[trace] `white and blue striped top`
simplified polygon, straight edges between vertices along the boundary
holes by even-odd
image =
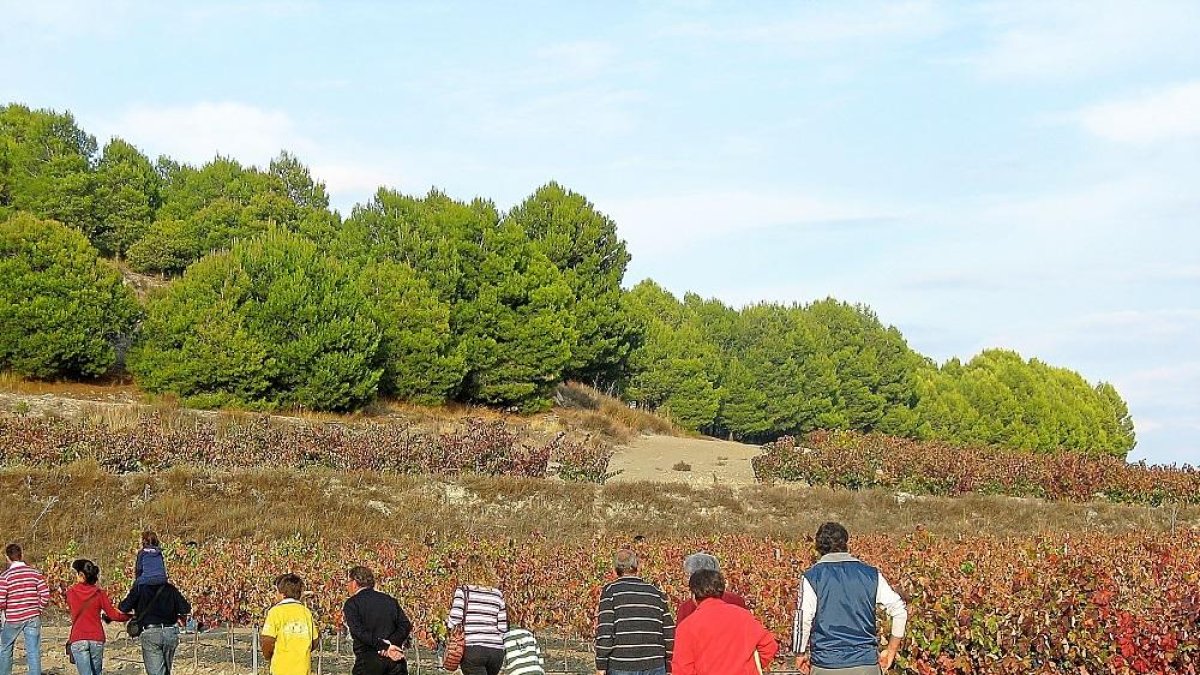
[[[508,630],[506,607],[502,592],[498,589],[489,587],[466,585],[469,596],[465,621],[463,615],[464,603],[463,586],[456,588],[446,627],[451,629],[460,624],[464,624],[465,645],[504,649],[504,635]]]

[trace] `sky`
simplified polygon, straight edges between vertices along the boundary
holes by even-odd
[[[939,361],[1001,346],[1115,385],[1129,403],[1140,441],[1130,459],[1200,464],[1200,44],[1200,3],[1139,1],[853,2],[384,2],[0,2],[0,101],[68,111],[101,142],[118,135],[149,153],[201,164],[217,153],[262,166],[283,148],[295,152],[325,183],[343,215],[383,185],[420,195],[434,185],[458,198],[487,197],[506,210],[551,179],[581,193],[614,219],[633,256],[626,285],[651,277],[678,295],[689,291],[737,305],[760,301],[804,303],[827,297],[868,305],[920,352]]]

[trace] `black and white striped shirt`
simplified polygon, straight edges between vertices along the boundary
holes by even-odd
[[[520,628],[514,628],[507,633],[504,638],[505,652],[504,672],[508,675],[545,675],[544,660],[539,647],[534,636],[530,631]]]
[[[597,671],[618,670],[639,671],[668,666],[672,654],[675,625],[666,596],[660,589],[636,576],[625,576],[606,585],[601,592],[596,623],[595,659]]]
[[[468,585],[466,587],[469,597],[465,625],[463,618],[464,600],[463,585],[455,590],[447,625],[451,629],[460,624],[464,624],[465,645],[470,646],[478,646],[499,649],[504,649],[504,635],[508,630],[506,607],[502,592],[496,588]]]

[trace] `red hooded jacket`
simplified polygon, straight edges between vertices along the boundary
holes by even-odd
[[[109,597],[99,586],[82,583],[76,583],[67,590],[66,597],[72,621],[69,642],[88,640],[103,642],[107,640],[101,618],[101,610],[111,619],[117,621],[127,621],[131,616],[119,611],[112,603]]]
[[[759,671],[753,657],[758,653],[763,671],[767,670],[778,651],[776,639],[748,610],[715,598],[705,598],[685,622],[680,622],[676,628],[675,648],[671,664],[671,675],[758,675]]]

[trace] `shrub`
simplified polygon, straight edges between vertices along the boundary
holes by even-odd
[[[141,339],[132,352],[130,367],[145,390],[175,393],[193,405],[239,405],[256,408],[301,407],[319,410],[353,410],[374,398],[383,369],[378,367],[381,330],[348,268],[321,253],[316,245],[300,236],[274,228],[258,238],[237,244],[229,252],[212,254],[190,267],[184,276],[151,301]]]
[[[26,376],[43,379],[66,376],[94,377],[105,373],[116,360],[115,340],[131,331],[140,313],[134,294],[124,286],[120,273],[98,255],[82,233],[55,221],[39,219],[29,214],[19,213],[0,223],[0,365]]]

